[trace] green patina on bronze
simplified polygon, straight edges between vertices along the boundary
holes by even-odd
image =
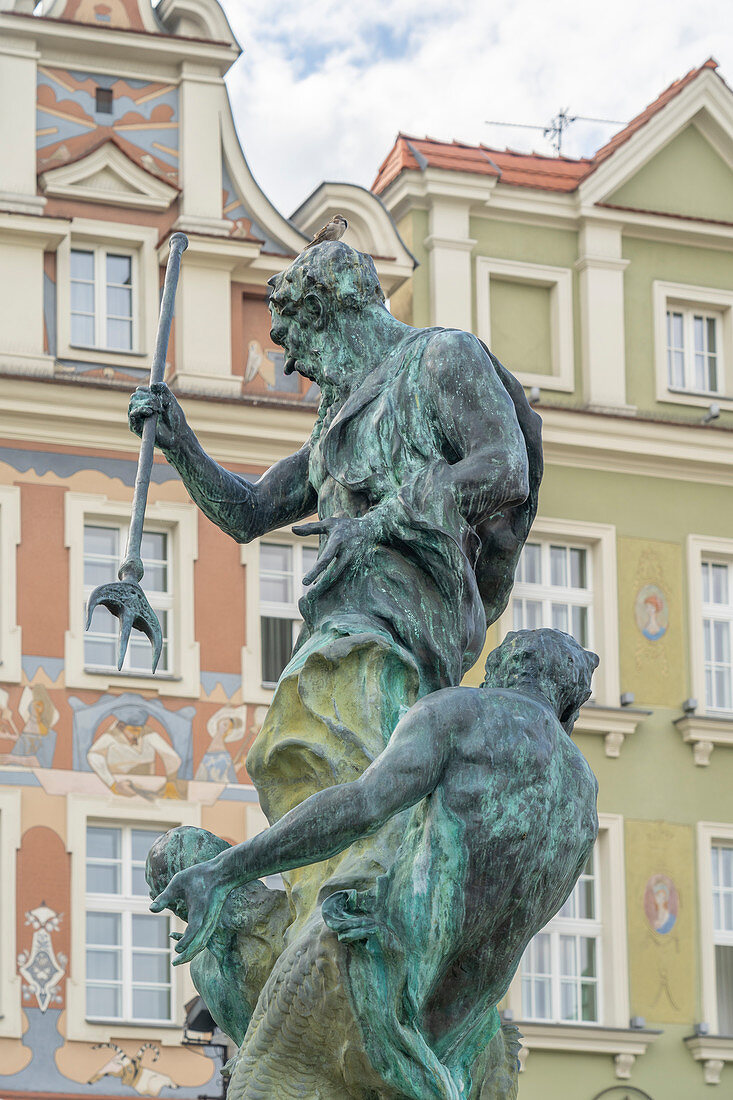
[[[199,830],[169,833],[152,850],[147,871],[157,912],[168,906],[189,921],[176,948],[215,1018],[239,1046],[228,1094],[235,1100],[299,1097],[309,1100],[512,1097],[517,1090],[516,1029],[500,1027],[496,1010],[528,941],[569,896],[596,830],[594,779],[569,737],[574,711],[587,696],[594,660],[565,635],[544,631],[515,634],[490,659],[484,689],[457,687],[483,646],[486,629],[506,607],[518,558],[535,514],[542,469],[540,422],[516,381],[474,336],[454,330],[409,328],[387,312],[372,261],[339,241],[311,247],[271,283],[272,337],[286,350],[288,367],[319,383],[323,395],[312,437],[299,452],[277,464],[253,485],[221,468],[203,452],[172,393],[163,385],[135,392],[129,422],[138,433],[148,417],[157,416],[156,441],[206,516],[242,543],[299,520],[296,533],[319,535],[319,555],[301,603],[304,627],[247,763],[272,828],[233,849]],[[256,878],[281,871],[287,892],[267,890]]]

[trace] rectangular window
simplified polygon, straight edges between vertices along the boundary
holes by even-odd
[[[671,389],[716,394],[720,392],[719,380],[722,375],[719,362],[721,318],[719,314],[706,312],[690,308],[671,307],[666,310],[666,331],[668,382]]]
[[[279,544],[262,542],[260,546],[259,574],[260,578],[260,622],[263,686],[274,686],[289,661],[302,621],[298,609],[298,603],[303,591],[302,578],[316,563],[318,547],[306,545]]]
[[[522,1018],[527,1020],[561,1023],[600,1023],[600,985],[601,933],[599,886],[595,857],[591,855],[572,893],[560,911],[528,945],[521,964]]]
[[[91,347],[117,351],[132,351],[134,346],[133,255],[115,252],[99,247],[84,249],[72,249],[70,261],[71,281],[70,293],[71,309],[71,344],[83,347]]]
[[[143,534],[141,550],[146,571],[140,584],[159,620],[163,636],[163,645],[158,672],[171,672],[173,668],[172,639],[174,614],[170,538],[167,532],[145,530]],[[89,523],[84,524],[84,597],[85,605],[91,592],[97,585],[115,581],[126,542],[128,527],[122,524]],[[89,631],[84,634],[84,665],[89,670],[116,670],[117,657],[118,620],[104,607],[96,606]],[[151,672],[150,641],[140,632],[133,629],[122,669],[122,673],[137,674]]]
[[[144,874],[146,856],[160,830],[101,824],[86,827],[86,1017],[96,1019],[143,1022],[170,1021],[172,1017],[172,975],[168,917],[149,913],[150,897]]]
[[[733,663],[731,657],[731,629],[733,622],[733,603],[731,599],[730,566],[727,562],[702,560],[703,649],[705,684],[705,699],[707,710],[729,711],[733,710]]]
[[[112,89],[100,87],[95,88],[95,113],[108,114],[113,114],[113,94]]]
[[[592,645],[592,606],[593,598],[590,555],[587,548],[547,541],[528,541],[523,550],[517,570],[512,598],[513,629],[517,630],[550,627],[569,633],[584,647]]]
[[[733,1035],[733,845],[716,844],[712,845],[713,930],[715,961],[715,981],[718,1015],[718,1034]]]

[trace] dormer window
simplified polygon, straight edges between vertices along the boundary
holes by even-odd
[[[99,114],[106,114],[111,115],[113,112],[113,92],[110,88],[97,87],[95,93],[95,112]]]

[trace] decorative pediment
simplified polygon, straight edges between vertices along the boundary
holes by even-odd
[[[668,97],[674,86],[659,98],[669,97],[661,104],[655,103],[632,123],[633,133],[628,137],[622,132],[623,140],[614,139],[597,156],[598,165],[579,186],[579,194],[583,207],[596,203],[717,220],[733,220],[733,202],[730,198],[733,163],[733,95],[716,71],[712,61],[679,82],[681,90]]]
[[[130,206],[140,208],[167,209],[178,194],[177,189],[146,170],[128,157],[117,145],[110,141],[75,162],[43,172],[40,176],[40,185],[45,194],[58,197],[116,205]]]

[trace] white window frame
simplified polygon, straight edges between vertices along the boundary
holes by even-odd
[[[90,818],[87,822],[87,840],[89,828],[99,827],[119,830],[121,834],[120,891],[117,895],[85,892],[85,913],[110,913],[121,916],[120,930],[121,940],[119,946],[120,956],[121,1013],[119,1017],[100,1017],[86,1015],[89,1023],[106,1024],[129,1020],[140,1026],[150,1026],[175,1024],[177,969],[169,961],[169,980],[170,1016],[164,1019],[132,1017],[132,992],[133,988],[132,957],[134,950],[145,950],[132,947],[132,915],[151,916],[149,909],[150,900],[147,895],[139,897],[125,891],[126,879],[132,868],[132,830],[146,827],[142,823],[112,822]],[[167,912],[161,918],[169,920],[172,929],[173,916]],[[91,949],[87,939],[86,952]],[[100,981],[93,984],[106,984]]]
[[[138,330],[140,310],[137,303],[139,279],[139,258],[136,250],[125,247],[117,247],[98,244],[94,245],[75,242],[70,249],[70,262],[74,252],[89,254],[93,259],[93,303],[94,341],[90,343],[71,342],[71,347],[75,350],[93,351],[106,353],[125,354],[134,353],[138,346]],[[131,263],[131,316],[131,348],[113,349],[107,339],[107,323],[109,319],[107,314],[106,295],[107,288],[106,261],[109,254],[129,259]],[[70,316],[74,314],[73,299],[70,303]]]
[[[590,639],[594,637],[594,614],[593,599],[594,583],[593,556],[587,545],[573,541],[549,538],[535,539],[530,535],[526,541],[540,546],[541,572],[545,577],[551,568],[550,549],[554,542],[566,550],[577,550],[585,552],[587,586],[583,589],[522,581],[515,577],[511,600],[512,612],[515,600],[532,600],[543,605],[557,603],[567,608],[582,607],[586,608],[586,632],[589,648]],[[572,633],[569,616],[567,633]],[[551,627],[552,623],[548,622],[542,626]]]
[[[600,655],[600,663],[593,677],[594,702],[599,706],[618,707],[620,688],[616,543],[616,526],[564,520],[542,516],[536,518],[527,541],[535,539],[545,542],[556,540],[558,544],[578,546],[588,551],[592,584],[592,610],[589,616],[590,648]],[[499,621],[499,637],[503,639],[513,628],[512,597]]]
[[[733,823],[721,823],[700,821],[697,826],[697,847],[699,908],[700,920],[701,986],[702,1019],[710,1025],[711,1035],[719,1035],[715,959],[715,945],[713,933],[713,884],[711,860],[712,846],[717,843],[733,846]]]
[[[655,337],[656,399],[661,402],[706,408],[712,403],[718,403],[722,409],[733,410],[733,291],[729,291],[683,284],[675,284],[657,280],[653,284],[653,304]],[[669,385],[667,350],[667,309],[677,310],[689,315],[698,310],[707,315],[715,315],[719,318],[717,358],[718,391],[697,391],[692,389],[674,388]]]
[[[115,1037],[149,1039],[167,1046],[178,1046],[183,1039],[184,1005],[195,993],[187,968],[179,968],[172,993],[172,1022],[129,1023],[124,1020],[100,1021],[86,1017],[86,839],[88,826],[97,824],[158,829],[162,832],[181,825],[201,827],[201,807],[197,804],[182,802],[152,806],[119,806],[119,801],[71,794],[67,798],[67,846],[71,856],[71,966],[67,983],[67,1039],[89,1042],[109,1042]],[[185,930],[183,923],[171,916],[172,927],[180,932]]]
[[[172,657],[171,672],[164,673],[123,672],[87,669],[84,662],[85,607],[84,568],[84,525],[90,522],[129,524],[130,503],[98,495],[67,492],[65,496],[65,543],[69,550],[69,627],[65,636],[65,681],[67,687],[106,690],[113,686],[127,690],[155,688],[161,696],[179,696],[198,697],[200,693],[200,657],[194,631],[194,564],[198,555],[198,519],[196,505],[157,500],[147,505],[146,516],[151,529],[165,530],[169,535],[170,574],[172,578],[174,638],[169,639]]]
[[[0,682],[20,683],[22,670],[21,657],[21,629],[17,620],[17,548],[20,543],[20,487],[1,485],[0,490]]]
[[[298,547],[303,546],[318,547],[318,537],[301,538],[295,535],[288,529],[274,531],[241,547],[241,562],[245,566],[246,604],[245,614],[246,642],[242,649],[242,678],[244,697],[248,702],[270,704],[275,689],[263,683],[262,674],[260,587],[260,542]]]
[[[698,703],[696,714],[733,721],[733,707],[728,711],[709,708],[706,701],[703,626],[702,566],[703,560],[716,560],[729,565],[732,569],[729,579],[733,584],[733,540],[714,537],[690,535],[688,539],[688,584],[690,619],[690,663],[692,678],[692,695]]]
[[[598,896],[600,903],[599,998],[599,1022],[530,1021],[534,1037],[547,1028],[548,1035],[561,1023],[562,1027],[575,1033],[572,1049],[583,1049],[582,1032],[589,1033],[587,1050],[594,1049],[590,1033],[601,1028],[629,1028],[628,943],[626,915],[624,840],[624,818],[620,815],[601,813],[599,817],[599,834],[595,852],[598,880]],[[512,1011],[522,1030],[521,966],[511,984],[507,997],[507,1007]],[[555,917],[547,926],[552,929],[566,923],[564,918]],[[579,921],[573,931],[580,931]]]
[[[148,522],[146,517],[144,533],[165,535],[167,551],[166,564],[168,591],[148,594],[150,605],[155,612],[165,612],[167,630],[165,636],[167,647],[167,660],[169,667],[163,667],[162,656],[157,671],[162,675],[174,675],[176,666],[176,648],[177,634],[175,593],[171,589],[175,575],[171,528]],[[84,530],[88,526],[100,527],[116,531],[119,536],[119,554],[112,579],[117,580],[116,572],[122,558],[129,533],[130,523],[129,519],[125,522],[114,520],[85,520]],[[121,673],[127,676],[137,674],[130,668],[130,645],[128,645]],[[85,603],[94,587],[85,585]],[[90,669],[85,662],[85,667],[90,671],[110,672],[110,668]],[[85,563],[87,556],[84,552]],[[150,645],[146,640],[145,645]]]
[[[580,1027],[599,1026],[603,1023],[603,998],[604,978],[602,954],[603,946],[603,927],[601,915],[603,911],[603,888],[598,857],[594,852],[593,867],[595,918],[577,918],[556,914],[538,935],[550,935],[551,968],[549,973],[552,1013],[550,1018],[525,1015],[522,1004],[522,1018],[530,1020],[534,1023],[558,1023]],[[581,937],[594,940],[596,944],[596,972],[594,979],[596,990],[596,1005],[599,1019],[590,1021],[578,1020],[565,1020],[561,1019],[560,988],[563,978],[560,972],[559,941],[561,936]],[[576,987],[581,985],[580,975],[572,975]]]
[[[7,788],[0,791],[0,882],[6,885],[0,891],[0,1038],[21,1038],[23,1029],[21,1002],[21,978],[17,971],[16,912],[17,892],[15,888],[17,855],[21,838],[21,790]]]
[[[491,276],[504,281],[550,289],[550,311],[551,345],[550,354],[551,372],[547,374],[513,371],[524,387],[536,386],[544,390],[572,393],[575,389],[575,365],[573,319],[573,274],[572,269],[481,256],[476,259],[477,327],[479,337],[491,348]]]
[[[158,310],[159,273],[157,254],[158,231],[152,227],[143,227],[114,222],[74,219],[71,232],[59,245],[57,251],[57,298],[58,358],[118,367],[130,366],[140,368],[150,356],[154,345]],[[94,346],[72,344],[71,336],[71,253],[74,249],[95,252],[95,273],[102,255],[109,253],[129,255],[133,258],[133,348],[126,351],[105,348],[101,343]],[[96,307],[106,315],[106,309],[100,298],[104,289],[103,281],[97,279]]]

